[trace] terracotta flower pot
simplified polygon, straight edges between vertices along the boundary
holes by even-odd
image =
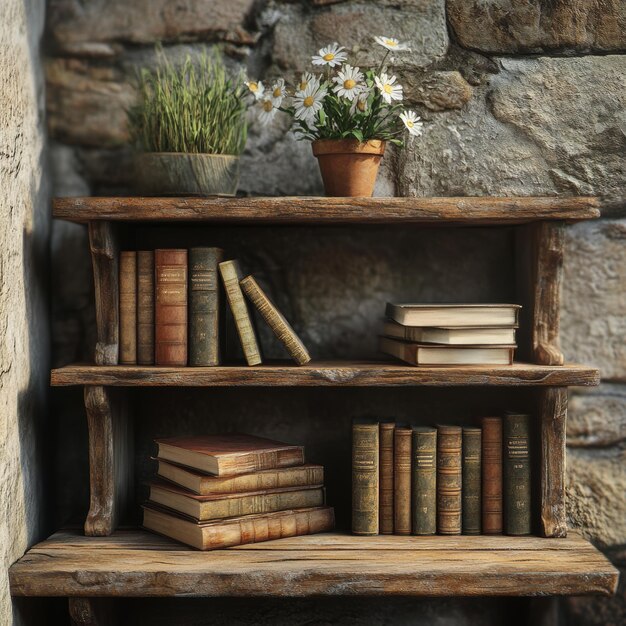
[[[327,139],[312,141],[313,155],[318,159],[325,190],[327,196],[366,197],[372,196],[380,162],[385,150],[385,141],[379,140],[370,140],[362,143],[352,139],[338,140]]]

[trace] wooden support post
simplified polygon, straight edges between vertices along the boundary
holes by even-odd
[[[114,531],[120,514],[128,497],[132,480],[132,471],[130,467],[132,450],[132,433],[127,413],[126,391],[100,386],[86,386],[84,392],[89,434],[90,492],[90,509],[84,526],[86,536],[108,536]]]
[[[119,345],[119,272],[118,266],[119,248],[117,234],[112,223],[107,221],[91,221],[89,225],[89,236],[94,276],[97,331],[97,341],[95,353],[95,364],[100,365],[114,365],[118,363]]]
[[[114,626],[120,623],[116,618],[116,614],[114,601],[109,599],[99,598],[71,597],[68,599],[69,607],[69,611],[72,622],[75,626]]]
[[[522,357],[540,365],[562,365],[564,361],[559,342],[559,324],[560,300],[564,245],[564,225],[559,222],[538,222],[516,228],[517,270],[517,286],[519,303],[523,306],[518,338]]]
[[[540,421],[541,443],[541,460],[540,493],[541,497],[540,526],[541,535],[545,537],[565,537],[567,533],[565,498],[566,440],[566,424],[568,393],[567,388],[555,387],[539,389],[539,407],[538,416]]]

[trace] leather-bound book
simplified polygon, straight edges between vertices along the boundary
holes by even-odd
[[[482,422],[482,534],[501,534],[503,527],[503,516],[502,511],[503,507],[502,488],[502,419],[498,417],[483,417]]]
[[[412,516],[412,534],[417,535],[431,535],[436,533],[437,525],[436,465],[437,457],[437,429],[430,427],[414,427],[412,436],[413,440],[412,451],[412,496],[411,500]]]
[[[379,530],[381,534],[393,534],[394,526],[394,514],[393,510],[394,490],[394,438],[395,422],[384,421],[380,423],[379,442]]]
[[[154,306],[155,302],[154,283],[155,275],[153,251],[137,251],[137,363],[143,365],[151,365],[155,363],[154,348],[154,335],[155,331],[154,320]]]
[[[157,249],[155,253],[155,361],[157,365],[178,366],[187,366],[187,311],[188,307],[187,288],[188,259],[187,250],[179,249]]]
[[[334,528],[334,511],[332,507],[305,508],[258,515],[250,515],[221,520],[198,523],[187,517],[148,503],[144,506],[143,525],[146,529],[184,543],[200,550],[211,550],[290,537],[306,535],[330,531]]]
[[[352,427],[352,533],[358,535],[377,535],[379,531],[379,423],[372,420],[355,420]]]
[[[295,360],[298,365],[303,365],[309,362],[311,358],[306,348],[291,326],[282,314],[271,301],[255,280],[253,276],[248,276],[239,282],[243,291],[267,323],[278,340],[284,345],[291,357]]]
[[[462,526],[463,534],[475,535],[481,533],[481,485],[482,481],[481,468],[482,447],[481,428],[464,427],[463,432],[462,482]]]
[[[462,428],[457,426],[439,425],[437,431],[437,527],[438,533],[446,535],[456,535],[461,534],[462,500]]]
[[[246,361],[249,366],[261,364],[262,361],[256,335],[249,312],[240,284],[242,277],[238,262],[234,260],[220,262],[219,267],[223,281],[227,298],[235,323]]]
[[[397,425],[394,434],[394,535],[411,535],[411,462],[412,430],[409,426]]]
[[[525,414],[507,413],[504,418],[503,476],[504,482],[504,526],[506,534],[513,535],[527,535],[531,533],[531,475],[529,438],[530,440],[530,417]]]
[[[119,309],[120,341],[119,364],[137,364],[137,253],[133,251],[121,251],[119,263]]]
[[[218,264],[222,261],[223,251],[219,248],[204,247],[189,249],[189,366],[215,366],[220,364],[219,341],[219,317],[220,307],[218,271]]]

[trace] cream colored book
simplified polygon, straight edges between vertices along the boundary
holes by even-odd
[[[515,327],[485,327],[447,328],[406,326],[390,320],[384,322],[382,333],[385,336],[411,342],[450,345],[466,345],[470,346],[489,345],[510,345],[515,344]]]
[[[249,366],[261,364],[262,360],[256,335],[247,305],[240,286],[242,274],[237,260],[230,260],[218,264],[223,281],[227,298],[235,323],[246,361]]]
[[[379,337],[379,350],[413,365],[422,366],[486,365],[512,365],[515,346],[437,346],[403,342],[385,337]]]
[[[518,317],[521,306],[514,304],[446,304],[442,305],[426,304],[400,304],[386,303],[386,316],[391,319],[405,326],[428,327],[432,326],[437,327],[511,326],[516,327],[518,323]]]
[[[255,280],[253,276],[248,276],[239,282],[243,291],[270,327],[276,337],[285,347],[291,356],[299,365],[303,365],[309,362],[311,358],[306,348],[287,320],[271,301]]]

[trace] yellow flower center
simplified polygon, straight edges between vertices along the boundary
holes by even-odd
[[[304,81],[299,84],[299,90],[302,91],[307,87],[308,83],[305,81]]]
[[[366,111],[366,101],[362,100],[359,100],[357,104],[357,108],[362,112]]]
[[[252,82],[248,85],[251,92],[255,92],[258,91],[258,85],[256,82]]]
[[[414,124],[411,120],[407,120],[406,123],[407,127],[411,128],[415,125]]]
[[[386,39],[385,42],[388,46],[394,47],[398,44],[394,41],[389,39]]]
[[[345,89],[349,90],[353,89],[356,85],[356,81],[355,81],[351,79],[348,79],[344,81],[343,85]]]
[[[314,102],[314,100],[313,96],[307,96],[303,101],[303,103],[305,107],[309,107],[313,106]]]
[[[384,92],[388,94],[391,94],[393,90],[392,85],[388,84],[385,84],[383,90],[384,88]]]
[[[273,92],[273,96],[276,98],[280,97],[282,95],[282,91],[280,87],[276,87]]]
[[[263,109],[265,112],[269,112],[273,109],[273,105],[271,101],[268,100],[263,102]]]
[[[328,62],[332,61],[335,57],[336,56],[332,53],[327,53],[322,57],[323,59],[324,60]]]

